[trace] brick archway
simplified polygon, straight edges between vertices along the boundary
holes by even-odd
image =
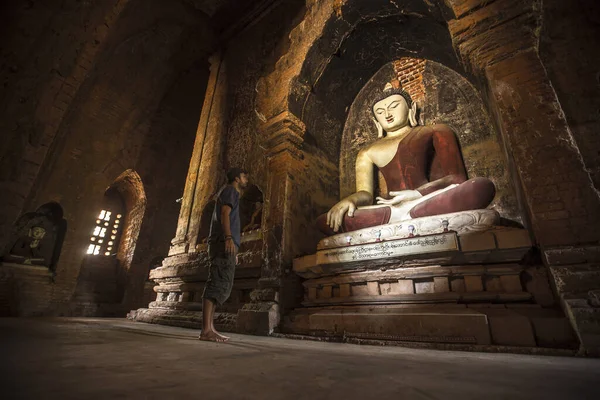
[[[120,194],[124,202],[126,210],[122,236],[119,245],[119,249],[117,255],[123,269],[128,271],[132,261],[136,246],[136,242],[140,232],[146,208],[146,197],[143,183],[138,173],[129,168],[116,178],[106,191],[115,190]]]

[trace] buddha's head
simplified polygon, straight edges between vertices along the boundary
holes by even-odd
[[[37,227],[32,227],[29,232],[29,235],[32,239],[37,240],[41,240],[45,235],[46,231],[43,227],[35,226]]]
[[[372,107],[372,110],[379,133],[379,137],[383,136],[383,131],[388,132],[394,132],[408,125],[413,126],[417,126],[416,115],[417,109],[409,94],[402,89],[399,82],[396,80],[387,84],[380,96],[375,101]]]

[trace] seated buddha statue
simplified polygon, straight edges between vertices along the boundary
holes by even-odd
[[[62,209],[58,203],[50,202],[41,206],[34,212],[27,212],[18,219],[13,227],[11,238],[4,250],[0,255],[0,261],[12,263],[45,266],[53,270],[57,264],[66,232],[67,224],[64,218]]]
[[[416,119],[417,107],[407,92],[402,89],[398,81],[394,81],[386,86],[382,94],[373,104],[372,110],[380,138],[358,152],[356,163],[356,192],[338,202],[329,211],[318,218],[317,223],[321,231],[329,235],[419,218],[487,208],[495,196],[495,186],[489,179],[480,177],[468,180],[455,134],[447,125],[418,126]],[[377,204],[373,205],[375,188],[375,167],[383,174],[389,193],[389,198],[376,197]]]
[[[13,261],[22,261],[23,264],[38,264],[42,265],[45,261],[44,257],[45,245],[43,241],[44,237],[46,234],[46,229],[41,226],[35,226],[30,228],[27,235],[19,238],[12,248],[9,255]]]

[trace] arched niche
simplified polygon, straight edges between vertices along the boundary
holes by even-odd
[[[509,182],[509,173],[500,142],[479,92],[463,75],[435,61],[405,57],[386,64],[370,78],[357,95],[349,108],[342,135],[340,147],[340,197],[344,198],[355,191],[355,160],[359,150],[377,139],[377,131],[373,122],[372,105],[386,83],[397,78],[418,104],[420,125],[444,123],[450,126],[457,136],[469,178],[488,177],[494,182],[497,189],[496,196],[491,206],[508,219],[520,221],[520,216],[514,191]],[[388,197],[384,179],[380,174],[378,196]]]
[[[362,88],[385,65],[403,57],[413,57],[433,60],[457,72],[469,80],[473,80],[462,68],[456,57],[445,21],[438,12],[432,12],[419,1],[408,1],[405,8],[399,9],[385,1],[361,2],[349,0],[341,9],[342,18],[331,17],[323,29],[323,34],[312,43],[298,75],[292,81],[287,100],[289,111],[303,122],[306,128],[302,144],[304,169],[301,173],[294,176],[298,192],[295,196],[298,200],[292,209],[295,214],[299,214],[296,224],[298,230],[310,230],[311,234],[294,244],[293,256],[312,253],[322,236],[314,228],[314,220],[336,203],[341,198],[340,161],[343,132],[350,108]]]
[[[240,199],[240,219],[242,232],[248,232],[259,229],[261,225],[264,199],[263,197],[263,193],[256,184],[250,184],[244,191]]]
[[[67,228],[67,221],[63,218],[64,214],[63,208],[59,203],[52,201],[39,206],[35,212],[28,212],[19,217],[12,229],[11,239],[3,252],[2,261],[20,264],[44,266],[51,270],[55,270],[59,259]]]
[[[287,208],[293,217],[294,234],[311,228],[311,234],[298,243],[291,243],[291,257],[311,253],[321,236],[312,228],[315,218],[328,209],[341,198],[340,159],[343,131],[351,105],[365,84],[386,64],[404,57],[412,57],[431,61],[458,76],[462,86],[469,85],[480,98],[486,99],[478,82],[463,66],[457,57],[447,22],[454,14],[441,0],[435,7],[420,0],[406,0],[399,8],[396,2],[381,0],[366,1],[349,0],[340,4],[329,2],[316,8],[327,14],[326,4],[332,4],[333,8],[328,16],[314,17],[321,30],[319,34],[303,40],[301,34],[308,34],[303,28],[298,28],[299,36],[292,35],[295,47],[290,50],[285,61],[278,64],[279,70],[263,80],[266,89],[263,93],[277,93],[278,79],[292,75],[283,106],[279,106],[263,97],[257,102],[262,109],[274,116],[288,112],[303,122],[301,147],[303,157],[301,170],[294,174],[293,198],[298,199]],[[493,138],[498,136],[495,124],[490,131]],[[285,68],[297,62],[302,67]],[[510,217],[517,219],[521,213],[513,213]],[[298,51],[306,56],[293,58]],[[515,190],[507,183],[508,191]],[[490,106],[483,103],[486,111]]]
[[[324,56],[322,47],[326,37],[319,39],[311,48],[297,81],[310,88],[310,92],[300,95],[292,88],[288,101],[290,110],[306,124],[305,143],[320,148],[330,160],[337,163],[340,151],[340,138],[349,108],[358,93],[372,76],[386,64],[400,58],[409,56],[434,60],[466,76],[466,72],[460,67],[454,52],[448,29],[436,19],[415,16],[396,15],[386,16],[362,23],[350,30],[333,55]]]

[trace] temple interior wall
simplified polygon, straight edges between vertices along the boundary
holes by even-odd
[[[600,99],[598,95],[600,54],[594,49],[600,21],[600,12],[594,1],[588,0],[570,3],[554,0],[544,1],[543,18],[539,47],[540,55],[557,95],[575,141],[580,152],[586,168],[590,173],[595,189],[600,188],[600,159],[598,152],[600,146],[596,128],[600,122]],[[564,180],[569,181],[568,177],[564,175]]]
[[[287,37],[294,26],[298,24],[304,13],[305,1],[293,0],[279,6],[261,19],[260,23],[252,25],[228,44],[224,58],[227,66],[228,84],[228,109],[222,117],[226,124],[226,138],[224,146],[224,156],[221,163],[223,170],[236,165],[250,170],[252,182],[262,189],[266,189],[267,182],[265,157],[266,151],[260,132],[260,126],[265,122],[265,117],[257,106],[257,86],[260,78],[269,74],[289,45]]]
[[[6,194],[1,200],[10,202],[2,207],[2,228],[6,229],[18,215],[51,200],[59,202],[65,211],[68,230],[51,289],[37,300],[42,306],[35,312],[49,314],[70,314],[74,306],[70,302],[97,214],[100,210],[105,191],[124,170],[132,169],[139,173],[148,202],[143,218],[136,222],[140,231],[125,272],[128,277],[128,303],[119,312],[142,306],[143,290],[152,258],[166,254],[176,226],[179,205],[175,202],[181,195],[208,76],[207,58],[213,44],[212,33],[205,23],[207,17],[183,2],[168,4],[158,1],[103,2],[99,3],[68,1],[62,2],[12,4],[3,15],[3,27],[13,29],[18,35],[3,35],[3,54],[8,60],[1,71],[5,85],[0,113],[2,122],[0,191]]]
[[[585,246],[598,243],[597,217],[598,193],[592,185],[581,152],[574,141],[553,87],[552,75],[546,75],[543,62],[548,60],[538,56],[538,35],[545,25],[537,7],[530,2],[519,5],[515,2],[503,1],[488,7],[471,2],[448,1],[453,15],[443,14],[442,18],[451,19],[450,39],[426,18],[412,19],[408,17],[395,19],[393,10],[386,9],[384,1],[372,6],[360,2],[318,3],[309,8],[305,21],[318,33],[311,35],[300,26],[290,34],[295,51],[286,54],[270,75],[261,80],[262,98],[259,103],[265,115],[276,115],[281,106],[295,114],[306,126],[302,148],[305,154],[312,148],[320,148],[322,160],[337,164],[340,132],[346,119],[345,114],[356,93],[383,63],[411,54],[430,59],[450,69],[464,68],[469,79],[476,88],[489,118],[485,125],[493,127],[492,143],[470,142],[472,148],[463,148],[470,157],[465,161],[470,168],[501,177],[500,189],[508,194],[502,206],[506,213],[529,228],[534,242],[544,249],[554,249],[561,246],[584,246],[583,252],[557,250],[562,262],[583,263],[598,259],[594,249]],[[290,89],[288,101],[279,102],[277,88],[281,82],[288,80]],[[563,278],[571,272],[580,277],[592,275],[591,269],[586,267],[561,270]],[[558,282],[560,297],[578,285],[571,279],[572,287]],[[446,74],[440,68],[434,79],[430,75],[429,84],[433,87]],[[423,13],[416,2],[406,2],[406,10]],[[318,170],[308,169],[309,182],[317,182]],[[444,112],[442,102],[433,105],[444,118],[453,117]],[[486,165],[475,165],[478,153],[485,156]],[[321,13],[331,12],[332,19],[325,23]],[[435,21],[440,15],[428,9]],[[504,8],[511,11],[506,14],[497,14]],[[561,174],[567,174],[569,179],[559,179]],[[592,284],[580,288],[584,293]],[[544,260],[553,253],[544,252]],[[362,17],[366,22],[355,25]],[[584,294],[586,305],[591,300]],[[448,93],[437,96],[447,99]],[[403,31],[394,31],[400,25]],[[563,62],[553,61],[557,66]]]
[[[427,60],[422,73],[423,123],[446,122],[457,130],[469,175],[491,177],[499,188],[495,206],[508,218],[527,225],[554,277],[557,292],[585,303],[587,316],[597,313],[598,261],[600,232],[598,123],[600,119],[598,87],[599,56],[594,47],[600,20],[591,0],[575,2],[498,0],[494,2],[455,0],[432,2],[405,0],[405,15],[390,1],[293,0],[280,3],[260,15],[220,48],[224,71],[219,81],[214,112],[210,115],[201,167],[195,213],[190,217],[199,232],[201,212],[224,178],[223,170],[235,165],[247,168],[266,201],[277,201],[283,221],[274,222],[262,231],[270,238],[288,237],[285,257],[273,256],[290,278],[290,258],[312,253],[320,237],[311,222],[352,189],[352,160],[339,157],[367,142],[375,131],[367,114],[356,115],[363,92],[382,83],[378,71],[392,72],[391,62],[409,56]],[[149,296],[146,278],[151,260],[167,254],[180,210],[175,200],[181,198],[209,74],[208,57],[218,47],[207,16],[183,1],[142,0],[90,2],[68,0],[60,3],[30,2],[2,6],[2,55],[7,60],[0,68],[4,86],[0,99],[0,192],[0,244],[5,245],[11,224],[23,213],[51,200],[61,203],[68,223],[68,232],[54,280],[39,297],[36,313],[68,313],[89,235],[105,190],[124,170],[135,169],[143,183],[147,203],[131,263],[128,308],[142,307]],[[269,171],[263,127],[287,111],[299,120],[302,133],[298,160],[292,164],[284,157],[273,164],[283,170]],[[281,196],[268,179],[285,177]],[[363,129],[353,139],[348,131],[354,118]],[[519,47],[523,37],[535,38],[530,47]],[[282,128],[277,134],[287,140],[288,130]],[[245,293],[235,304],[249,301]],[[192,254],[198,243],[189,243]]]
[[[272,40],[273,34],[265,40],[272,17],[281,19],[277,10],[255,25],[228,46],[230,77],[230,109],[227,116],[228,136],[223,165],[241,164],[249,167],[258,186],[266,190],[265,162],[254,162],[264,155],[264,149],[260,145],[259,129],[261,124],[284,109],[286,103],[303,94],[303,90],[313,90],[315,94],[296,111],[293,104],[289,105],[303,120],[307,125],[303,146],[304,155],[310,154],[314,161],[306,172],[310,177],[306,180],[316,185],[306,189],[307,194],[320,191],[317,177],[323,171],[316,166],[315,159],[320,159],[323,165],[336,164],[340,151],[335,150],[342,142],[338,133],[346,120],[331,114],[347,107],[346,103],[341,108],[336,105],[326,104],[326,100],[340,103],[340,99],[335,99],[336,90],[349,83],[350,71],[327,72],[324,65],[317,68],[321,75],[315,83],[305,82],[297,64],[302,64],[304,54],[316,50],[310,46],[310,36],[331,34],[322,26],[328,5],[310,5],[305,12],[289,11],[287,20],[279,41]],[[424,74],[424,81],[429,91],[436,91],[427,105],[436,116],[430,118],[428,122],[452,121],[454,117],[448,107],[450,93],[463,92],[460,108],[465,106],[469,95],[481,93],[481,99],[476,106],[482,108],[479,113],[473,108],[455,115],[480,115],[480,123],[490,135],[488,140],[483,140],[483,133],[477,140],[463,139],[469,146],[463,146],[463,156],[471,174],[493,176],[500,191],[495,204],[508,219],[527,224],[525,205],[516,200],[520,185],[509,173],[509,168],[516,168],[511,154],[502,154],[504,147],[499,130],[491,120],[497,118],[481,76],[472,77],[467,74],[461,88],[451,71],[458,66],[449,56],[448,62],[431,62]],[[331,189],[324,194],[329,202],[348,192],[353,183],[342,178],[340,192]],[[331,61],[332,71],[337,71],[335,65],[350,59],[342,47]],[[317,52],[336,51],[340,39],[332,32],[329,48],[320,48]],[[249,44],[261,42],[262,53],[253,48],[251,54],[261,54],[260,60],[252,56],[247,56]],[[298,24],[298,15],[314,24],[315,32],[308,33],[304,24]],[[290,80],[292,87],[290,100],[283,99],[280,92]],[[591,85],[579,84],[574,80],[569,82],[571,90],[590,90]],[[563,41],[573,40],[582,33],[570,33],[567,28]],[[559,42],[549,46],[557,51],[573,45]],[[549,28],[542,23],[542,34],[541,55],[544,57],[544,36]],[[458,85],[455,91],[443,91],[446,81]],[[568,214],[567,219],[575,225],[582,216]],[[555,57],[553,63],[557,66],[568,63],[561,57]],[[303,51],[292,53],[285,50],[290,44]],[[445,57],[439,53],[445,44],[436,44],[437,57]],[[528,204],[541,200],[529,193]],[[593,229],[580,233],[590,238],[595,234]],[[550,214],[546,220],[556,221],[560,214]],[[375,46],[380,45],[370,37],[364,41]],[[575,21],[584,13],[571,12]],[[305,66],[317,62],[309,57]],[[410,28],[411,21],[403,21],[405,27]],[[338,73],[337,79],[329,77],[330,73]],[[560,206],[555,204],[545,206],[552,212],[551,208]],[[342,169],[339,173],[343,176],[350,175]],[[471,91],[468,96],[463,94],[465,88]],[[593,23],[589,21],[589,30],[593,31]],[[322,82],[330,82],[334,86],[328,87]],[[556,222],[549,222],[548,226],[558,226]],[[372,70],[372,65],[367,65],[364,70]],[[451,44],[445,51],[454,51]],[[365,56],[364,52],[357,55],[358,59]],[[550,241],[549,243],[564,243],[564,241]],[[371,51],[376,54],[380,49],[376,48]],[[319,212],[326,211],[326,207],[321,207]],[[554,23],[548,22],[556,32]],[[558,7],[549,3],[548,8]],[[567,193],[566,180],[563,190]],[[548,68],[551,77],[553,68]],[[589,51],[586,57],[593,57]],[[380,42],[390,43],[381,38]],[[579,32],[572,27],[571,32]],[[592,157],[587,157],[588,165]],[[362,77],[367,80],[371,75]]]

